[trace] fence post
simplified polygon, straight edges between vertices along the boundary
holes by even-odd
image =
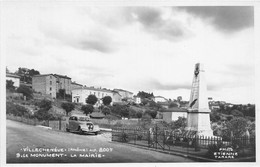
[[[135,135],[134,140],[134,144],[136,144],[136,136],[137,138],[136,133],[136,129],[134,129],[134,137]]]
[[[59,120],[59,130],[61,130],[61,117]]]
[[[196,134],[195,139],[195,151],[200,151],[199,145],[201,137],[202,136],[197,136]]]
[[[156,150],[157,148],[157,123],[156,126],[155,133],[156,137],[155,135],[156,139],[155,137]]]

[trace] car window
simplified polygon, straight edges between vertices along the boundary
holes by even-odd
[[[79,117],[79,121],[88,121],[88,118],[86,117]]]

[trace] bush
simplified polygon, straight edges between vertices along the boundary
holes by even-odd
[[[51,108],[52,108],[52,102],[46,99],[41,100],[39,103],[36,103],[37,106],[43,109],[48,110]]]
[[[173,102],[171,102],[168,106],[169,108],[178,107],[178,104],[177,104]]]
[[[137,111],[136,113],[136,117],[140,119],[141,118],[142,118],[143,113],[141,112],[143,111]]]
[[[15,104],[11,102],[6,102],[6,112],[7,114],[11,114],[17,116],[21,116],[28,115],[28,111],[25,107]]]
[[[129,108],[125,105],[118,105],[111,107],[111,113],[114,113],[116,115],[120,115],[122,117],[129,117]]]
[[[105,115],[106,115],[110,114],[111,111],[109,107],[105,107],[102,109],[102,113]]]
[[[46,108],[42,108],[40,109],[36,112],[34,113],[34,117],[41,121],[44,120],[53,120],[56,118],[53,116],[54,115],[50,113],[49,110],[44,109]]]

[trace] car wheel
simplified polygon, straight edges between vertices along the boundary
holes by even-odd
[[[95,135],[98,135],[98,132],[95,132]]]
[[[69,132],[70,132],[70,129],[66,128],[66,131]]]
[[[79,128],[79,132],[82,136],[84,133],[81,128]]]

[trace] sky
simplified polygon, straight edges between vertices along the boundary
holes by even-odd
[[[5,56],[6,65],[11,72],[15,72],[20,67],[39,70],[41,74],[53,73],[70,76],[72,80],[83,85],[113,89],[118,88],[127,90],[136,94],[140,91],[152,92],[157,96],[162,96],[173,99],[182,96],[183,100],[189,100],[195,64],[199,62],[204,64],[208,90],[208,96],[217,101],[224,101],[236,104],[255,103],[255,86],[254,27],[254,7],[250,6],[90,6],[75,4],[37,2],[39,3],[14,3],[6,4],[1,12],[2,17],[1,22],[1,39],[3,44],[2,49]]]

